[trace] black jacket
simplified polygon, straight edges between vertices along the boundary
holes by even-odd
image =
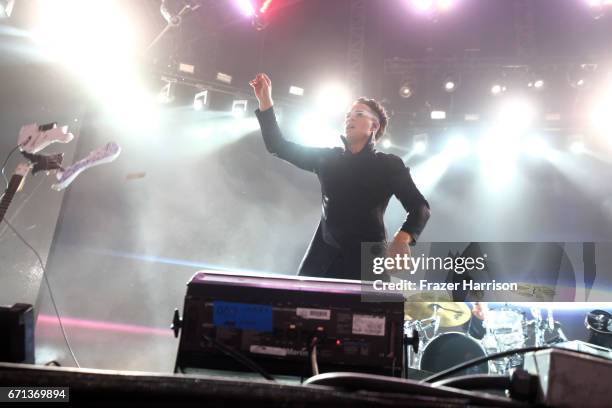
[[[428,203],[416,187],[402,159],[394,155],[377,152],[372,141],[355,155],[345,148],[319,148],[303,146],[284,139],[278,126],[273,108],[263,111],[256,111],[266,148],[271,153],[302,169],[315,173],[319,178],[322,194],[322,216],[321,221],[300,268],[300,275],[360,279],[360,258],[361,242],[382,242],[387,240],[383,217],[391,196],[395,195],[409,214],[401,228],[413,237],[413,245],[425,226],[430,214]]]

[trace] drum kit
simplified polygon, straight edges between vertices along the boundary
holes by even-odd
[[[409,298],[405,304],[405,334],[412,337],[414,347],[408,347],[406,365],[410,368],[436,373],[470,360],[501,352],[527,347],[548,345],[567,340],[559,323],[555,322],[552,309],[547,307],[545,316],[541,308],[531,307],[528,312],[517,304],[503,304],[494,308],[488,309],[485,304],[476,304],[475,309],[484,313],[473,313],[467,303],[444,301],[440,301],[417,294]],[[457,374],[506,374],[511,368],[522,365],[522,355],[517,353],[507,357],[496,359],[471,367]],[[469,330],[459,330],[469,321]]]

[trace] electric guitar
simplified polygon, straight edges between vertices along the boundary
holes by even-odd
[[[55,190],[60,191],[66,188],[80,173],[89,168],[102,164],[114,161],[119,155],[121,151],[120,146],[113,142],[106,143],[106,145],[91,152],[84,158],[76,162],[67,168],[59,170],[56,175],[58,182],[50,187]]]

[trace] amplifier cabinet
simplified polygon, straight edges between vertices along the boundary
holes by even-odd
[[[184,305],[181,332],[175,370],[180,371],[190,368],[199,368],[243,371],[248,369],[221,350],[220,344],[231,348],[248,357],[272,374],[310,376],[312,372],[309,354],[310,347],[315,343],[319,372],[342,371],[364,372],[386,375],[399,376],[401,372],[404,313],[403,295],[394,293],[379,294],[376,302],[363,301],[362,283],[358,281],[267,275],[243,275],[204,271],[196,273],[188,284]]]

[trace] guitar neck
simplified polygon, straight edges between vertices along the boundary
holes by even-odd
[[[10,180],[9,185],[4,194],[0,203],[0,221],[3,220],[7,210],[11,203],[13,198],[17,191],[21,189],[25,176],[27,173],[27,169],[21,165],[18,168],[19,172],[14,173]]]

